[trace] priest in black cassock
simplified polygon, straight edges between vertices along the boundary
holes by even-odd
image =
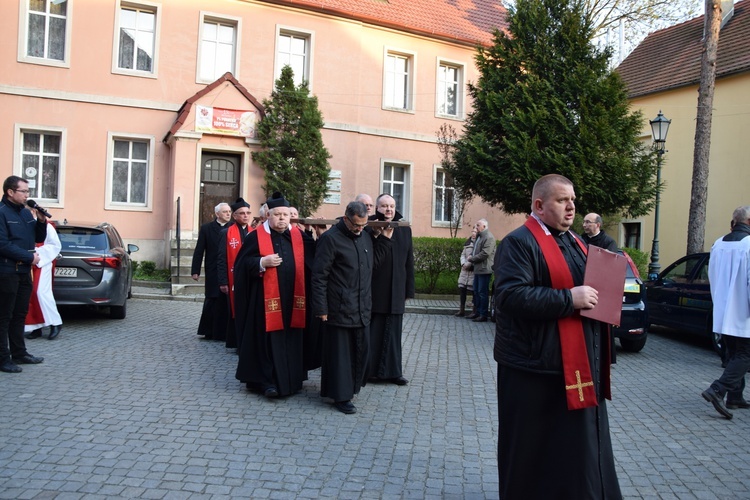
[[[402,386],[407,384],[408,380],[403,376],[402,351],[403,315],[405,311],[406,299],[415,297],[414,273],[414,263],[411,227],[401,226],[393,229],[391,240],[392,252],[387,252],[374,269],[372,277],[372,314],[371,318],[368,372],[368,380],[381,381]],[[397,211],[394,198],[387,194],[381,194],[375,202],[376,212],[369,220],[400,221],[404,217]],[[374,236],[379,236],[380,232],[377,228],[367,229]]]
[[[307,377],[303,359],[303,335],[306,324],[307,299],[306,284],[314,254],[314,240],[296,227],[290,227],[289,203],[279,192],[268,200],[268,219],[247,235],[235,263],[235,319],[237,331],[242,333],[236,378],[247,385],[248,389],[258,391],[269,398],[291,395],[300,390]]]
[[[599,292],[583,283],[587,246],[569,230],[575,215],[575,192],[571,181],[561,175],[551,174],[538,179],[532,191],[532,212],[524,225],[505,236],[496,254],[494,270],[495,274],[496,329],[494,355],[497,363],[499,433],[498,456],[500,496],[503,500],[526,499],[621,499],[621,494],[615,470],[605,398],[610,398],[610,339],[607,325],[581,316],[580,310],[596,307]]]
[[[197,333],[207,339],[225,340],[229,310],[227,295],[221,292],[219,287],[217,261],[220,248],[222,231],[231,218],[232,211],[229,203],[219,203],[215,208],[215,219],[201,226],[191,265],[191,277],[198,281],[205,255],[205,277],[204,304]]]

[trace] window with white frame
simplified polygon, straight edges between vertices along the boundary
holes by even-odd
[[[113,70],[119,73],[152,75],[156,70],[157,41],[158,29],[158,15],[157,6],[144,3],[135,3],[122,1],[117,12],[117,21],[116,37],[114,45],[115,49],[115,62]]]
[[[391,51],[387,51],[385,55],[384,76],[384,85],[383,106],[388,109],[405,110],[412,110],[414,106],[413,92],[412,89],[414,78],[414,55],[412,54]]]
[[[21,7],[21,14],[24,22],[19,32],[19,48],[18,61],[67,66],[69,59],[70,32],[69,27],[72,0],[61,2],[49,0],[22,0]]]
[[[437,85],[437,92],[436,113],[440,116],[456,118],[460,118],[462,113],[463,66],[443,61],[440,61],[438,66]]]
[[[129,209],[150,206],[150,199],[154,141],[153,137],[130,137],[110,134],[108,161],[108,190],[109,196],[108,205],[115,208],[124,207]]]
[[[49,131],[21,130],[21,176],[29,182],[29,197],[55,203],[60,201],[61,184],[62,136],[61,132]]]
[[[381,193],[388,194],[394,198],[396,205],[396,210],[400,212],[405,218],[408,218],[407,212],[408,210],[409,180],[409,164],[397,163],[396,162],[384,161],[382,165],[382,172]]]
[[[235,77],[239,76],[237,71],[239,54],[239,35],[241,27],[239,19],[224,19],[202,14],[200,34],[200,42],[198,60],[198,81],[204,83],[213,82],[227,72],[232,73]]]
[[[294,81],[295,85],[299,85],[304,81],[310,82],[311,70],[312,38],[312,34],[279,27],[277,30],[276,53],[275,70],[275,80],[280,77],[282,68],[287,64],[292,68],[294,75]]]
[[[456,201],[453,181],[449,173],[440,167],[435,167],[434,182],[434,205],[433,220],[437,223],[449,223],[452,221],[456,211]]]

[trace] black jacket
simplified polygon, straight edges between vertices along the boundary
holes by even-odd
[[[592,237],[587,236],[589,235],[583,234],[582,237],[583,241],[588,245],[593,245],[613,252],[617,252],[618,248],[616,243],[614,239],[609,236],[601,229],[598,234]]]
[[[375,262],[379,263],[383,253],[391,250],[391,240],[386,238],[373,239],[366,231],[356,235],[349,231],[342,218],[337,224],[321,235],[317,242],[311,284],[311,300],[314,316],[328,315],[327,322],[332,325],[341,327],[356,328],[369,326],[372,308],[372,273]],[[379,256],[375,257],[374,248],[377,248]]]
[[[494,270],[495,282],[496,330],[494,350],[494,358],[498,363],[530,371],[545,373],[560,373],[562,369],[562,358],[557,319],[573,315],[574,310],[571,292],[566,289],[553,289],[548,268],[540,247],[529,230],[523,226],[506,235],[496,253]],[[600,342],[601,323],[582,317],[584,334],[590,361],[593,366],[602,346]],[[578,246],[571,239],[566,242]],[[572,238],[569,233],[564,238]]]
[[[372,281],[372,312],[379,314],[405,314],[405,302],[407,298],[413,298],[415,293],[414,274],[414,260],[411,228],[407,226],[395,227],[391,240],[391,252],[382,252],[382,257],[375,266]],[[394,220],[402,220],[401,216],[397,211]],[[370,216],[371,221],[377,216]]]
[[[221,233],[224,227],[215,220],[204,224],[200,227],[199,234],[193,256],[191,268],[191,275],[197,274],[200,275],[201,266],[205,253],[205,296],[211,298],[218,297],[220,292],[218,279],[217,262],[221,237]]]
[[[0,273],[13,274],[29,274],[34,257],[33,252],[36,243],[45,241],[47,229],[47,224],[35,220],[30,210],[21,205],[15,204],[4,195],[0,204]]]

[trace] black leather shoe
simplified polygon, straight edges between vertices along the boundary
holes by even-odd
[[[337,410],[345,414],[353,414],[357,411],[355,406],[349,401],[342,401],[340,402],[335,402],[333,405]]]
[[[473,313],[473,314],[466,316],[466,320],[467,319],[473,320],[479,317],[479,315],[477,313]]]
[[[277,389],[274,387],[267,387],[264,392],[264,396],[268,398],[273,398],[278,397],[279,394]]]
[[[750,403],[743,399],[742,400],[736,401],[731,401],[727,400],[726,404],[726,408],[731,409],[749,409],[750,407]]]
[[[63,325],[54,325],[50,327],[50,332],[48,338],[50,340],[52,340],[56,338],[59,334],[61,330],[62,326]]]
[[[465,312],[464,311],[460,311],[456,313],[455,312],[454,316],[459,317],[463,317],[465,316]]]
[[[407,380],[403,376],[392,379],[391,378],[391,382],[395,384],[400,386],[404,386],[408,384],[408,380]]]
[[[11,361],[7,361],[1,364],[0,365],[0,371],[8,373],[18,373],[22,372],[22,368],[13,362]]]
[[[489,319],[485,316],[480,316],[472,320],[474,322],[487,322],[488,320]]]
[[[734,415],[725,408],[723,403],[723,399],[713,388],[709,387],[707,390],[703,391],[702,396],[704,399],[712,404],[718,413],[728,419],[732,419]]]
[[[30,332],[25,333],[24,336],[27,339],[35,339],[41,337],[42,333],[42,329],[38,328]]]
[[[44,358],[42,357],[37,357],[27,353],[23,357],[13,358],[13,362],[20,364],[38,364],[43,362]]]

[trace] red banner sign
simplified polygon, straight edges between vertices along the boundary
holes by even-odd
[[[256,115],[255,111],[234,110],[196,105],[196,131],[202,131],[215,134],[230,135],[254,138],[255,134]]]

